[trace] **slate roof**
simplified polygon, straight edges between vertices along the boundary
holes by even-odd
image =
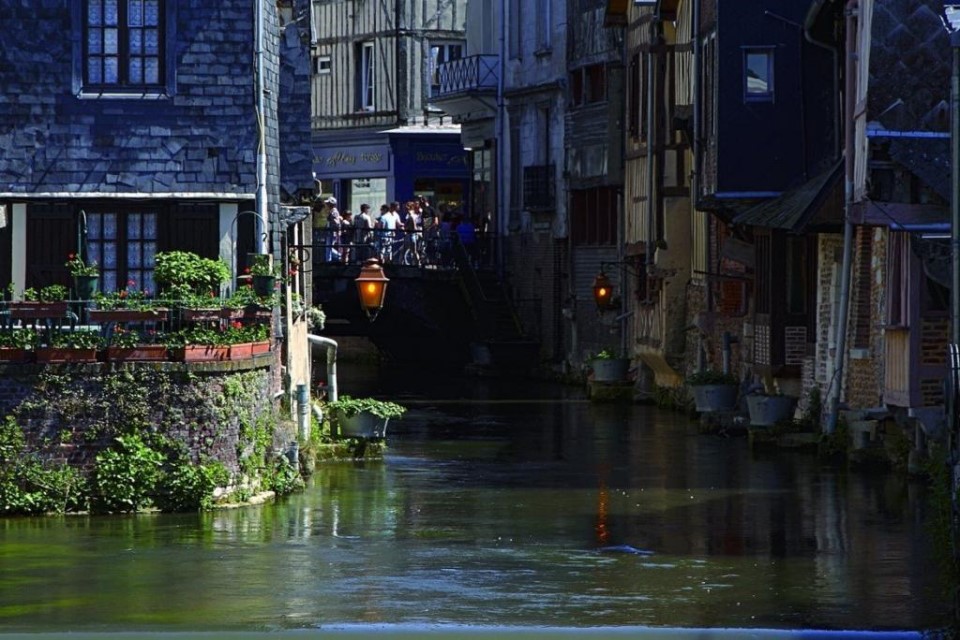
[[[843,160],[799,186],[785,192],[780,196],[758,204],[737,215],[732,221],[737,224],[795,231],[799,231],[809,224],[828,224],[838,222],[836,214],[842,210],[842,200],[838,203],[838,186],[843,175]]]

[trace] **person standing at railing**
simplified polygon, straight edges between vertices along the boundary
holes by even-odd
[[[419,266],[420,262],[419,241],[420,233],[422,230],[422,224],[418,206],[416,202],[411,201],[406,204],[407,214],[403,226],[405,232],[404,241],[404,249],[409,252],[411,257],[408,263]]]
[[[340,250],[339,245],[342,220],[339,211],[336,206],[337,202],[335,198],[332,197],[327,199],[328,210],[326,231],[327,235],[327,239],[324,257],[326,263],[340,261]]]
[[[372,255],[371,244],[373,240],[372,233],[374,223],[369,211],[371,205],[364,203],[360,205],[360,211],[354,222],[355,230],[356,261],[362,263]]]
[[[355,233],[355,225],[352,211],[348,210],[344,212],[341,223],[340,240],[340,250],[341,254],[340,258],[341,262],[348,263],[355,259],[354,252],[355,250],[353,245]]]
[[[387,263],[393,261],[393,243],[396,238],[396,233],[400,225],[399,215],[391,205],[380,217],[381,229],[381,254],[383,262]]]

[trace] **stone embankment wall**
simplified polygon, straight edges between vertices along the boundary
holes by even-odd
[[[64,463],[87,472],[99,453],[112,445],[119,434],[146,433],[162,437],[175,446],[186,448],[185,454],[195,462],[219,461],[235,480],[255,480],[269,451],[283,450],[296,436],[293,425],[280,419],[280,411],[274,399],[275,379],[272,354],[244,361],[187,364],[175,363],[146,363],[133,365],[87,364],[57,365],[0,365],[0,419],[12,415],[25,434],[27,449],[51,463]]]

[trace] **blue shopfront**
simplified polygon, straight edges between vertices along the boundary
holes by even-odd
[[[336,196],[341,211],[359,209],[360,204],[369,203],[375,212],[381,204],[393,201],[403,202],[423,194],[436,206],[461,212],[468,201],[470,178],[467,153],[464,149],[458,132],[409,127],[403,127],[357,137],[314,140],[314,171],[324,194]]]

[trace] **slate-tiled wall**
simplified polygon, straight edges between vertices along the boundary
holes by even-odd
[[[5,35],[0,50],[0,192],[27,193],[206,193],[249,194],[255,192],[257,142],[254,82],[254,4],[246,0],[169,0],[176,3],[175,77],[175,94],[163,99],[79,99],[73,92],[75,78],[74,41],[82,36],[68,0],[29,2],[0,0]],[[267,19],[267,86],[274,88],[268,99],[271,199],[276,202],[280,164],[278,148],[281,142],[276,121],[280,62],[279,27],[274,0],[263,0]],[[309,127],[309,115],[304,116],[304,126]],[[309,167],[302,181],[309,182]]]

